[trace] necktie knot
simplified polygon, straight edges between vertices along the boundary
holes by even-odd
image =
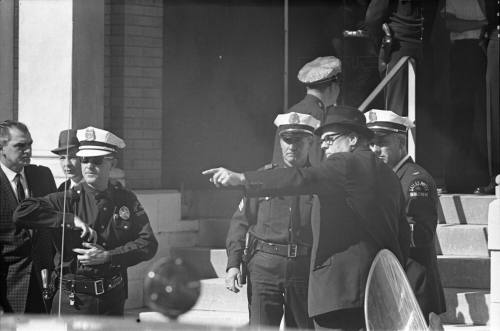
[[[25,196],[24,187],[22,183],[22,177],[20,173],[17,173],[15,177],[17,194],[18,201],[21,202],[25,199]]]

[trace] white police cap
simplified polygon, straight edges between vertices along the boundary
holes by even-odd
[[[415,127],[414,123],[407,117],[400,116],[389,110],[372,109],[365,114],[366,119],[367,123],[367,127],[371,130],[377,133],[405,133],[411,128]]]
[[[80,143],[79,149],[76,155],[80,157],[89,157],[106,155],[117,152],[118,150],[124,148],[125,144],[123,140],[112,133],[108,131],[89,126],[88,128],[77,130],[77,137]]]
[[[331,80],[335,80],[340,72],[341,74],[341,61],[337,58],[333,56],[327,56],[325,57],[319,57],[312,61],[304,65],[300,70],[297,77],[299,81],[307,85],[315,85],[327,82]]]
[[[308,114],[299,113],[295,112],[289,112],[291,113],[280,114],[275,118],[274,124],[278,127],[278,131],[281,136],[285,135],[298,134],[314,135],[314,130],[320,126],[320,121]]]

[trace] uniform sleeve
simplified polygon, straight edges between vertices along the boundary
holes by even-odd
[[[435,190],[435,186],[428,180],[419,178],[410,182],[407,193],[408,199],[406,214],[407,212],[408,223],[413,224],[413,241],[416,247],[426,247],[434,245],[434,240],[437,223],[437,206],[433,197],[437,196],[437,193],[431,191]]]
[[[154,235],[147,215],[139,201],[134,196],[134,200],[132,203],[131,213],[133,234],[134,239],[122,245],[109,250],[111,257],[111,264],[126,267],[132,266],[144,261],[151,259],[156,253],[158,247],[158,243]]]
[[[400,203],[401,208],[399,220],[399,225],[398,238],[403,260],[402,263],[403,267],[405,265],[407,260],[408,260],[410,249],[411,234],[409,225],[407,221],[405,209],[404,208],[405,204],[405,200],[404,195],[401,195],[401,205]]]
[[[369,5],[366,12],[365,17],[365,22],[370,39],[378,50],[383,34],[382,28],[382,24],[388,20],[390,8],[390,0],[372,0]]]
[[[328,191],[337,186],[342,185],[345,178],[346,164],[344,153],[339,153],[322,162],[317,166],[306,168],[279,168],[267,170],[254,171],[245,173],[245,177],[247,181],[245,188],[245,194],[250,197],[265,196],[280,196],[310,194],[320,194]]]
[[[253,199],[243,198],[240,203],[230,222],[230,224],[226,240],[226,250],[228,258],[226,270],[233,267],[239,267],[242,260],[243,251],[245,246],[246,233],[248,232],[250,225],[256,223],[256,214],[254,206]]]
[[[56,192],[41,198],[28,198],[19,204],[13,215],[13,220],[17,227],[37,229],[48,228],[60,228],[64,220],[66,228],[74,228],[74,214],[69,212],[65,213],[63,212],[64,204],[64,192]],[[67,198],[67,208],[69,208],[69,198]]]

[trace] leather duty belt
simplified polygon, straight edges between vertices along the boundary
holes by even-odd
[[[115,288],[123,283],[123,279],[121,275],[116,275],[108,279],[88,280],[83,280],[63,279],[62,281],[63,289],[71,292],[85,294],[96,295],[100,295],[111,290]]]
[[[309,256],[311,252],[311,247],[302,245],[294,244],[283,244],[271,243],[267,242],[257,239],[256,241],[255,250],[264,252],[285,257],[292,258],[304,256]]]

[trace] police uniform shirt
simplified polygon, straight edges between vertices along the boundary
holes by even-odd
[[[227,237],[226,243],[228,258],[227,268],[236,267],[240,265],[245,242],[245,235],[249,231],[253,237],[266,242],[281,244],[286,244],[293,243],[305,246],[312,246],[311,213],[313,202],[313,195],[302,195],[300,196],[283,196],[252,198],[243,198],[240,203],[238,209],[233,216],[231,222]],[[277,168],[276,164],[271,164],[261,168],[261,170]]]
[[[14,221],[21,226],[35,228],[60,228],[65,216],[65,230],[64,274],[70,273],[90,277],[109,277],[121,272],[126,278],[126,268],[153,257],[156,252],[158,244],[155,238],[146,213],[134,194],[119,184],[110,184],[107,190],[103,192],[98,192],[85,183],[81,183],[69,191],[50,194],[44,198],[32,199],[27,199],[19,206],[14,215]],[[78,215],[86,223],[96,231],[98,236],[97,243],[111,254],[111,261],[105,264],[90,266],[83,266],[77,262],[77,253],[71,252],[73,248],[81,247],[80,230],[74,230],[74,215]],[[65,196],[67,213],[62,213]],[[54,261],[59,261],[57,255]]]

